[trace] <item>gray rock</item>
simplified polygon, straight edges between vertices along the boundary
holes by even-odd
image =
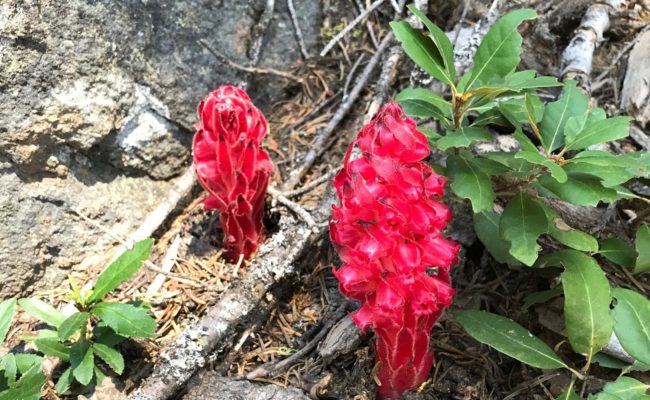
[[[212,371],[208,371],[200,374],[193,384],[189,391],[183,398],[187,400],[212,400],[217,399],[240,400],[273,400],[277,399],[288,400],[309,400],[309,397],[302,393],[299,389],[285,388],[270,384],[263,385],[259,384],[254,384],[248,381],[236,381],[225,378]]]
[[[263,108],[284,97],[297,84],[272,75],[252,76],[223,64],[198,42],[202,39],[237,64],[249,64],[248,51],[254,40],[250,33],[264,9],[266,0],[225,1],[221,0],[137,0],[113,1],[3,0],[0,4],[0,188],[0,276],[5,277],[0,285],[0,298],[58,284],[69,268],[83,269],[108,260],[115,241],[108,234],[71,214],[70,209],[80,210],[116,236],[127,237],[144,219],[147,213],[158,204],[190,161],[190,149],[197,104],[208,92],[223,84],[246,84],[253,99]],[[300,58],[285,0],[278,0],[262,49],[259,66],[287,70]],[[307,46],[317,42],[321,16],[319,2],[295,2]]]

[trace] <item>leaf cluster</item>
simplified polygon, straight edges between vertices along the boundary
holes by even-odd
[[[551,348],[514,321],[491,313],[470,310],[457,312],[455,316],[471,336],[520,361],[543,369],[566,368],[573,372],[575,379],[583,379],[592,362],[607,363],[607,357],[600,352],[615,333],[624,349],[638,361],[633,365],[616,365],[625,372],[650,366],[650,300],[633,290],[612,287],[594,255],[599,255],[636,273],[650,271],[650,226],[640,224],[633,247],[621,238],[608,238],[600,242],[588,233],[570,226],[552,206],[559,201],[579,206],[595,207],[602,203],[613,203],[622,198],[646,199],[633,194],[624,186],[633,180],[648,178],[650,174],[650,156],[646,153],[613,154],[603,150],[605,143],[627,137],[630,118],[625,116],[608,117],[604,109],[590,106],[589,97],[572,81],[561,83],[552,77],[538,76],[534,70],[516,71],[520,61],[522,38],[518,30],[521,24],[537,17],[531,9],[514,10],[498,20],[486,35],[477,49],[471,69],[458,78],[454,64],[453,46],[445,33],[412,5],[409,10],[424,24],[426,30],[417,30],[406,21],[392,22],[391,27],[406,53],[420,68],[449,87],[448,96],[441,96],[425,88],[406,88],[395,97],[410,116],[427,120],[432,119],[442,128],[443,135],[422,127],[435,147],[447,152],[445,173],[450,177],[452,193],[471,202],[477,236],[497,261],[514,266],[522,264],[536,268],[561,267],[561,284],[551,290],[532,294],[526,300],[527,306],[559,296],[564,296],[564,316],[568,340],[574,351],[585,356],[586,362],[580,372],[561,359]],[[626,376],[622,376],[589,399],[614,400],[646,398],[647,385]],[[517,152],[477,151],[477,142],[493,141],[495,129],[511,133],[518,146]],[[558,99],[544,104],[539,92],[554,87],[563,87]],[[543,234],[560,251],[544,255],[539,240]],[[571,384],[561,399],[578,399]]]
[[[0,304],[0,341],[4,341],[17,304],[28,314],[48,325],[31,335],[23,335],[24,340],[33,342],[38,351],[44,355],[58,358],[66,366],[55,385],[59,394],[67,393],[75,382],[84,386],[99,384],[108,372],[107,367],[120,375],[124,369],[124,359],[117,346],[128,338],[151,338],[154,334],[156,322],[148,313],[148,305],[140,302],[121,303],[106,301],[106,296],[131,277],[141,268],[142,262],[149,258],[153,240],[148,239],[139,242],[121,255],[102,272],[91,290],[82,291],[71,277],[68,298],[74,302],[77,311],[67,316],[49,304],[36,298],[9,299]],[[42,360],[41,355],[8,353],[0,359],[0,400],[38,399],[46,379],[40,367]]]

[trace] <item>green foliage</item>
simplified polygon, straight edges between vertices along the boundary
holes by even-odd
[[[57,358],[69,365],[59,377],[55,387],[59,395],[68,392],[76,382],[82,385],[97,385],[105,376],[105,364],[118,374],[124,372],[124,360],[116,346],[128,337],[149,338],[153,336],[156,326],[155,320],[148,315],[148,306],[143,303],[126,304],[103,301],[108,294],[134,275],[149,256],[154,240],[148,239],[135,244],[132,249],[123,253],[100,274],[93,289],[84,294],[70,277],[70,292],[67,297],[73,300],[78,311],[67,317],[47,303],[39,299],[27,298],[18,300],[18,304],[30,315],[55,329],[41,329],[37,335],[25,340],[32,340],[40,353]],[[34,355],[15,355],[10,353],[0,359],[0,399],[39,399],[40,388],[45,382],[45,377],[40,370],[41,357]],[[8,300],[0,304],[0,333],[3,339],[10,323],[16,300]]]
[[[453,66],[453,48],[441,30],[419,12],[411,10],[425,25],[428,33],[413,28],[406,22],[390,24],[408,56],[421,68],[448,86],[448,95],[442,96],[421,88],[406,88],[395,98],[412,117],[435,119],[443,129],[444,135],[428,134],[436,148],[447,152],[446,170],[453,194],[471,203],[477,237],[496,260],[511,265],[523,264],[537,268],[562,267],[561,284],[550,290],[531,294],[525,298],[525,308],[563,295],[566,331],[571,348],[587,358],[583,371],[588,372],[591,362],[615,365],[599,352],[615,332],[625,350],[638,360],[634,365],[618,365],[625,371],[646,368],[650,361],[650,301],[644,296],[631,290],[619,288],[611,289],[607,276],[592,254],[596,254],[635,273],[650,272],[650,226],[640,223],[633,244],[620,237],[598,241],[594,236],[571,225],[572,217],[556,205],[566,202],[574,206],[595,207],[603,203],[613,203],[623,198],[650,202],[625,188],[633,180],[650,178],[650,156],[647,152],[617,155],[591,147],[627,137],[630,118],[623,116],[609,117],[603,109],[591,107],[589,98],[573,80],[561,84],[553,77],[536,76],[534,71],[516,71],[520,59],[522,38],[518,31],[519,25],[536,17],[534,10],[523,9],[510,12],[495,23],[478,47],[471,69],[458,80]],[[569,367],[544,343],[515,322],[497,315],[479,311],[460,311],[454,315],[472,337],[520,361],[539,368],[568,368],[581,380],[584,374]],[[625,376],[605,385],[602,392],[589,398],[624,400],[628,398],[646,398],[646,386]],[[509,130],[520,148],[511,152],[471,152],[476,142],[491,140],[493,126],[498,126],[501,134]],[[538,91],[555,86],[564,86],[558,98],[544,105]],[[579,399],[572,384],[559,399]],[[542,249],[540,244],[551,242],[549,249]]]

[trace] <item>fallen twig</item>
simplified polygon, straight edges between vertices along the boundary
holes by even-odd
[[[366,17],[373,11],[383,4],[385,0],[377,0],[362,12],[351,22],[344,28],[333,38],[331,39],[323,49],[320,54],[321,57],[325,56],[331,49],[335,45],[352,29],[361,21]]]
[[[603,0],[599,1],[595,1],[587,10],[575,35],[562,53],[562,80],[576,80],[581,87],[588,92],[590,92],[590,77],[592,66],[593,53],[595,49],[603,39],[603,33],[609,28],[610,22],[610,15],[625,4],[626,0]]]
[[[292,22],[299,46],[301,52],[304,58],[304,59],[308,59],[309,55],[306,48],[303,37],[296,14],[293,3],[293,0],[287,0],[287,3]]]
[[[290,198],[298,196],[308,192],[314,189],[324,183],[328,181],[335,175],[339,172],[341,168],[337,168],[332,170],[316,179],[308,184],[300,188],[285,192],[281,194],[287,198]]]
[[[260,19],[256,25],[253,30],[253,35],[256,39],[251,47],[249,51],[249,56],[251,60],[251,64],[255,67],[258,63],[265,34],[274,11],[275,4],[275,0],[267,0],[266,3],[265,8]]]
[[[311,352],[337,322],[342,318],[343,318],[348,309],[349,303],[345,302],[324,321],[321,330],[304,346],[290,356],[280,361],[263,365],[254,370],[246,375],[244,379],[252,380],[276,374],[281,372]]]
[[[308,211],[306,211],[303,207],[284,196],[282,192],[273,187],[268,187],[268,192],[272,197],[295,213],[304,221],[305,221],[310,228],[313,228],[317,226],[316,222]]]
[[[255,74],[267,74],[274,75],[295,81],[299,83],[303,83],[303,79],[295,76],[290,73],[283,71],[278,70],[271,68],[263,68],[251,67],[238,64],[231,60],[227,57],[219,52],[210,45],[203,39],[199,39],[198,42],[206,49],[211,53],[220,61],[230,66],[235,69]]]
[[[167,273],[169,273],[173,267],[180,247],[181,240],[181,236],[177,235],[172,242],[167,251],[163,259],[162,265],[161,269]],[[159,273],[154,279],[149,286],[146,293],[149,295],[153,295],[157,293],[160,289],[164,283],[166,276],[165,274],[161,274]]]
[[[393,39],[392,33],[388,33],[382,41],[377,51],[369,61],[346,100],[341,103],[334,115],[323,129],[319,130],[312,147],[308,152],[302,165],[296,170],[292,172],[290,178],[283,186],[284,190],[292,190],[313,165],[319,155],[325,151],[324,145],[330,136],[352,107],[367,83],[371,74],[381,58],[382,54],[388,47]]]
[[[366,21],[365,24],[367,30],[368,30],[371,41],[375,49],[377,49],[379,45],[374,30],[370,21]],[[361,13],[363,12],[365,8],[361,0],[355,0],[355,3],[357,7],[358,12]]]

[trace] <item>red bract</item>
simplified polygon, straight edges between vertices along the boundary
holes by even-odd
[[[449,271],[451,264],[456,261],[458,246],[441,235],[440,230],[445,227],[451,216],[446,206],[436,201],[443,193],[445,179],[437,175],[423,160],[431,153],[426,137],[416,129],[414,121],[406,116],[398,104],[388,104],[375,115],[370,123],[361,130],[347,152],[342,170],[334,180],[341,206],[334,206],[329,232],[344,264],[334,273],[340,282],[340,289],[347,296],[362,302],[362,307],[353,314],[354,321],[364,331],[368,326],[376,333],[377,373],[380,384],[378,396],[382,399],[397,399],[403,392],[417,388],[426,380],[433,362],[429,339],[431,329],[445,307],[451,303],[454,291],[450,286]],[[351,161],[352,151],[356,145],[362,155]]]
[[[222,86],[201,101],[198,108],[199,120],[193,144],[194,167],[200,183],[209,194],[204,203],[206,210],[217,209],[220,213],[220,220],[224,235],[223,244],[229,257],[235,262],[242,253],[246,259],[255,251],[263,238],[263,223],[264,199],[273,165],[267,152],[260,147],[261,142],[267,131],[267,123],[261,111],[255,107],[246,93],[237,87],[229,86]]]

